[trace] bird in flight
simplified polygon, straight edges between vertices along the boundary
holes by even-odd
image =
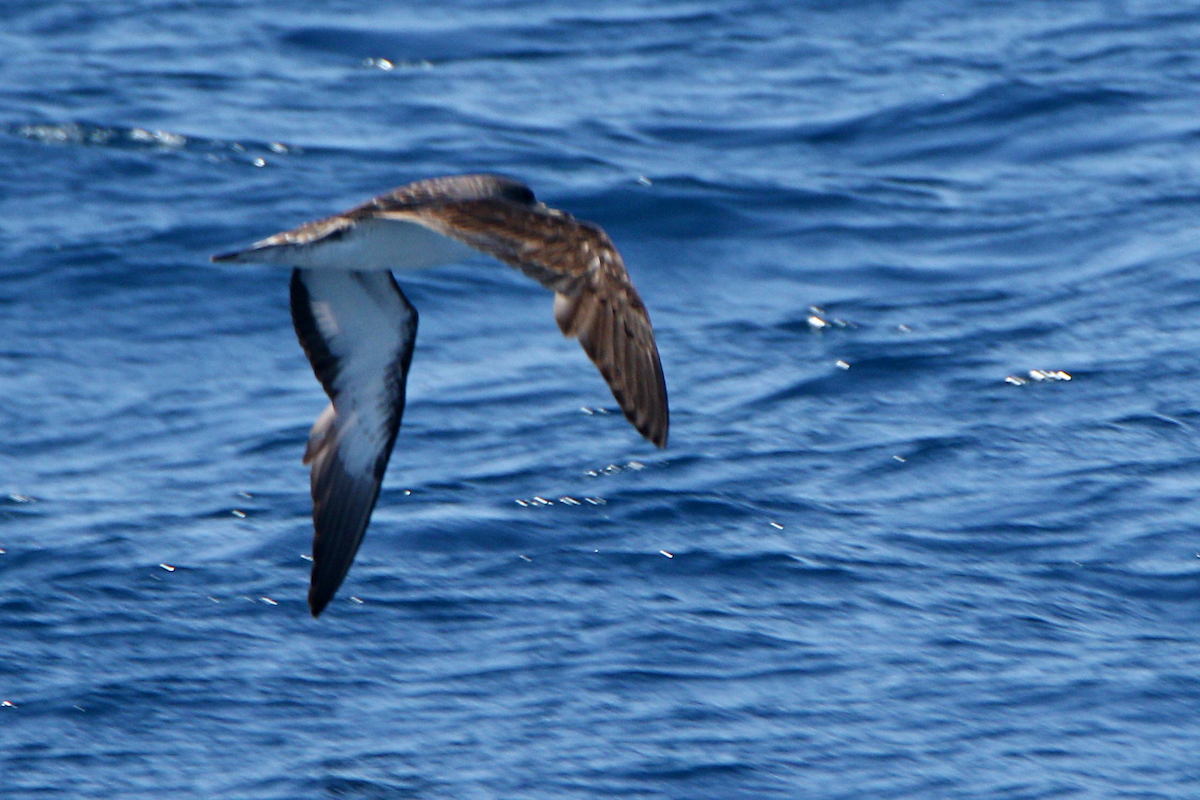
[[[576,337],[609,386],[619,406],[637,431],[661,449],[667,442],[669,418],[666,388],[650,318],[612,241],[600,227],[539,203],[525,184],[502,176],[482,174],[433,178],[408,184],[344,212],[261,240],[242,251],[213,256],[215,262],[268,263],[292,266],[290,296],[292,317],[299,341],[331,402],[313,426],[302,461],[311,466],[314,532],[312,573],[308,602],[315,618],[331,600],[349,570],[370,519],[401,421],[418,316],[390,272],[456,262],[478,251],[514,267],[554,292],[554,316],[564,336]]]

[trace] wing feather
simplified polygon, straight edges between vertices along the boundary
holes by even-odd
[[[292,266],[291,307],[297,335],[331,403],[314,424],[303,458],[311,467],[314,530],[313,565],[309,601],[313,616],[319,615],[342,583],[359,547],[377,499],[403,414],[406,382],[418,318],[388,268],[421,268],[460,259],[467,245],[513,266],[555,293],[554,316],[564,335],[578,339],[635,429],[659,447],[666,446],[669,424],[667,393],[650,317],[613,243],[602,228],[536,202],[531,189],[519,182],[494,175],[465,175],[411,183],[347,211],[262,240],[246,250],[212,257],[214,261],[280,263]]]
[[[308,603],[314,616],[319,615],[342,583],[361,543],[372,512],[403,415],[406,380],[417,328],[417,314],[388,272],[319,271],[295,269],[291,282],[291,305],[296,332],[317,377],[331,399],[331,405],[316,421],[303,459],[311,465],[314,531],[312,576]]]
[[[390,206],[377,212],[379,217],[401,221],[416,221],[513,266],[556,293],[555,316],[564,335],[576,337],[604,377],[627,418],[639,432],[659,447],[667,445],[669,413],[665,382],[650,317],[629,276],[621,256],[605,232],[594,224],[577,220],[569,214],[537,204],[520,203],[502,196],[409,206]]]

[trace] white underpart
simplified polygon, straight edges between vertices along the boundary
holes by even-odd
[[[398,353],[406,346],[410,311],[392,285],[390,276],[384,272],[348,273],[330,270],[309,273],[305,279],[317,325],[331,352],[338,359],[340,368],[334,383],[337,393],[333,426],[337,434],[339,455],[347,471],[357,474],[369,473],[388,442],[388,422],[392,415],[398,389],[393,372]],[[322,425],[323,415],[314,428]]]
[[[461,261],[476,252],[472,248],[415,222],[382,218],[367,218],[354,223],[341,232],[313,241],[287,241],[291,233],[281,234],[262,241],[238,256],[237,261],[248,262],[275,263],[307,269],[369,271],[391,269],[421,269]]]

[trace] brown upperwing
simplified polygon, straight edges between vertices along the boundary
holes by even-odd
[[[370,216],[418,222],[515,267],[555,292],[555,318],[564,335],[576,337],[604,377],[627,418],[641,434],[659,447],[664,447],[668,437],[669,415],[665,382],[649,316],[629,277],[619,253],[603,230],[561,211],[523,202],[509,194],[475,199],[424,202],[399,196],[400,191],[363,205],[346,216]]]

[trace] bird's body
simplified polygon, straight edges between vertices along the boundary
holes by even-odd
[[[536,202],[530,189],[517,181],[492,175],[466,175],[432,179],[409,184],[340,214],[267,238],[240,252],[214,256],[213,261],[275,263],[292,267],[291,308],[297,335],[331,403],[313,427],[303,461],[312,465],[314,540],[310,607],[315,617],[332,598],[349,569],[369,521],[403,415],[406,381],[417,328],[417,314],[391,275],[391,269],[420,269],[457,261],[480,251],[515,267],[555,292],[554,315],[565,336],[576,336],[609,385],[628,419],[651,442],[665,447],[669,425],[666,390],[650,319],[612,242],[600,228]]]

